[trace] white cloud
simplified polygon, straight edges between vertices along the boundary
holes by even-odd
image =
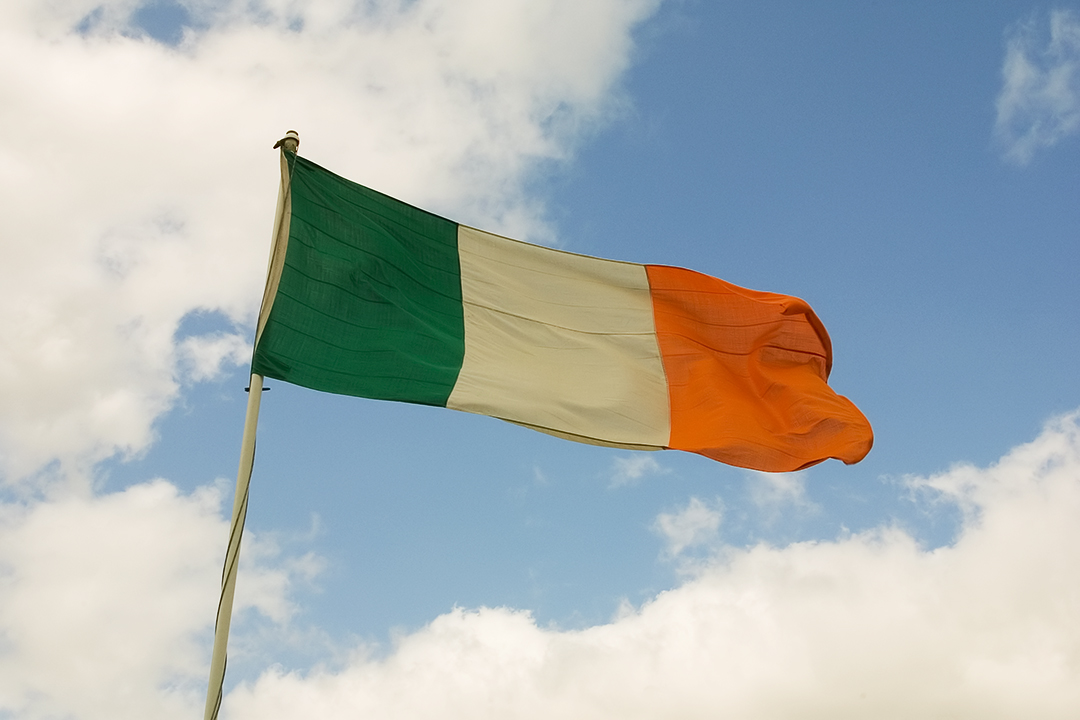
[[[657,462],[653,455],[639,452],[632,455],[615,457],[613,458],[610,476],[609,489],[630,485],[635,485],[643,479],[650,476],[666,474],[670,471]]]
[[[1036,441],[1017,448],[990,468],[959,467],[933,477],[911,479],[912,484],[969,509],[955,544],[929,551],[899,529],[885,528],[832,541],[728,550],[690,582],[602,626],[567,632],[539,627],[527,613],[505,609],[455,610],[403,639],[387,659],[358,655],[341,670],[317,669],[307,674],[270,669],[256,683],[240,687],[225,700],[229,720],[315,716],[329,720],[357,717],[532,718],[600,719],[728,717],[773,719],[778,717],[879,718],[946,717],[1072,719],[1080,705],[1080,626],[1075,618],[1080,578],[1080,427],[1076,415],[1053,421]]]
[[[790,504],[797,505],[805,505],[809,503],[805,494],[805,476],[802,472],[788,473],[774,473],[752,472],[750,476],[750,492],[751,500],[759,507]]]
[[[241,365],[250,361],[252,349],[246,337],[236,334],[216,333],[209,335],[187,337],[179,343],[177,351],[182,361],[188,365],[188,374],[194,381],[207,380],[216,377],[223,369],[223,365]]]
[[[676,512],[659,514],[654,523],[654,530],[664,538],[670,556],[677,556],[688,548],[715,543],[718,538],[718,532],[722,516],[720,501],[711,506],[695,497],[690,499],[686,507]]]
[[[805,472],[779,473],[749,472],[748,477],[748,492],[750,500],[761,512],[761,518],[767,525],[775,523],[782,517],[785,510],[794,509],[806,514],[811,514],[820,511],[820,507],[806,496],[805,481]]]
[[[997,118],[995,131],[1008,159],[1019,164],[1027,164],[1038,150],[1050,147],[1080,130],[1080,20],[1075,13],[1067,10],[1056,10],[1050,13],[1047,39],[1035,20],[1015,26],[1008,36],[1003,71],[1003,86],[997,100]]]
[[[352,178],[465,221],[524,238],[546,237],[543,211],[522,189],[538,163],[567,159],[585,130],[602,121],[618,104],[617,81],[631,58],[631,29],[653,11],[657,0],[539,0],[525,4],[491,0],[343,1],[230,0],[186,3],[196,26],[176,48],[137,35],[131,18],[139,3],[127,0],[9,0],[0,4],[0,118],[6,140],[0,147],[0,190],[5,220],[5,260],[0,269],[0,461],[0,478],[11,484],[54,463],[60,475],[75,476],[114,452],[136,453],[152,440],[151,425],[177,398],[180,380],[204,378],[240,352],[237,339],[176,339],[179,320],[191,312],[219,312],[234,323],[250,324],[261,294],[277,181],[277,157],[269,146],[290,127],[301,131],[302,153]]]
[[[885,528],[832,541],[725,550],[681,587],[662,593],[636,610],[627,606],[608,624],[572,631],[539,627],[527,612],[507,609],[454,610],[400,640],[386,658],[373,656],[363,646],[350,658],[300,674],[274,666],[227,696],[224,719],[384,717],[501,718],[810,717],[849,718],[884,717],[1072,718],[1080,704],[1080,631],[1075,618],[1075,599],[1080,596],[1080,415],[1052,421],[1040,437],[987,468],[960,466],[930,478],[909,478],[912,487],[965,509],[962,531],[953,545],[928,551],[899,529]],[[220,542],[226,531],[217,492],[205,489],[186,497],[161,480],[101,497],[70,496],[0,508],[0,715],[25,718],[191,717],[202,704],[209,627],[220,571]],[[271,543],[247,543],[239,603],[285,623],[292,611],[289,585],[318,571],[318,559],[281,560]],[[709,530],[716,513],[699,500],[670,518],[699,518],[684,525]]]
[[[220,515],[220,493],[205,487],[186,497],[160,479],[101,497],[70,496],[49,501],[0,505],[0,716],[30,719],[64,717],[87,719],[192,717],[204,698],[208,640],[214,616],[228,524]],[[319,559],[308,556],[282,561],[277,550],[251,535],[245,539],[245,553],[237,595],[238,620],[251,608],[277,622],[286,622],[293,609],[286,595],[294,578],[303,580],[319,568]]]

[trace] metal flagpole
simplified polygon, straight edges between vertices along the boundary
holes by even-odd
[[[217,613],[204,720],[216,720],[222,699],[224,677],[227,661],[226,651],[234,598],[241,540],[248,504],[249,485],[254,462],[257,424],[264,378],[259,374],[251,373],[249,391],[227,551],[222,576],[222,586]],[[299,139],[295,130],[290,132],[273,146],[281,149],[282,179],[278,198],[267,281],[256,333],[256,345],[264,326],[277,288],[287,241],[291,211],[290,179],[285,152],[297,153]]]

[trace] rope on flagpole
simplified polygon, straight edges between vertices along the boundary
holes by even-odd
[[[227,644],[235,592],[241,539],[247,511],[250,481],[254,463],[257,425],[264,378],[260,374],[251,373],[249,391],[228,544],[222,575],[222,584],[216,619],[204,720],[216,720],[223,696],[223,686],[227,660]],[[289,229],[291,210],[290,177],[285,152],[296,154],[300,139],[295,131],[290,131],[273,146],[281,149],[281,163],[282,177],[275,218],[267,282],[256,332],[256,344],[266,321],[280,276]]]

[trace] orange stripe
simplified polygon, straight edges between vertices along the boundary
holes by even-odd
[[[832,457],[850,464],[861,460],[872,447],[873,434],[868,421],[850,400],[836,394],[826,383],[831,364],[831,342],[823,326],[806,302],[794,297],[745,289],[707,275],[680,268],[651,265],[647,267],[658,340],[668,384],[671,415],[670,448],[698,453],[731,465],[774,472],[795,471]]]

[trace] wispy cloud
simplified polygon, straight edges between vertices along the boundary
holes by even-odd
[[[775,523],[785,511],[793,510],[806,514],[820,511],[820,507],[806,496],[806,478],[804,472],[775,473],[751,472],[748,476],[748,494],[750,501],[761,511],[761,520],[767,524]]]
[[[616,488],[636,484],[645,478],[650,476],[668,474],[670,470],[661,465],[651,454],[638,453],[633,455],[617,457],[613,458],[610,474],[609,488]]]
[[[192,380],[199,381],[212,379],[220,374],[225,366],[239,366],[250,360],[252,349],[248,338],[239,334],[218,333],[214,334],[188,337],[181,341],[177,349],[181,362],[181,367],[187,364],[187,373]]]
[[[805,476],[802,472],[788,473],[774,473],[752,472],[750,476],[750,496],[755,505],[762,507],[791,504],[796,505],[809,505],[805,492]]]
[[[708,504],[696,497],[690,499],[687,505],[679,511],[671,513],[660,513],[654,523],[654,530],[664,538],[667,552],[673,557],[677,557],[686,550],[693,547],[713,544],[718,540],[722,514],[720,501]]]
[[[1040,19],[1018,24],[1008,33],[1003,70],[1003,86],[997,100],[996,137],[1002,145],[1006,159],[1021,165],[1029,162],[1038,150],[1050,147],[1080,130],[1080,16],[1069,10],[1056,10],[1050,13],[1048,23]]]

